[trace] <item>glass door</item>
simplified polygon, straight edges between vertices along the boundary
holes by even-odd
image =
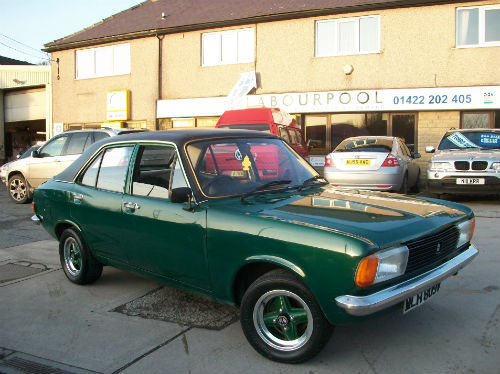
[[[402,138],[412,153],[416,152],[417,148],[416,139],[416,114],[412,113],[407,113],[403,114],[390,114],[390,135],[393,136]]]

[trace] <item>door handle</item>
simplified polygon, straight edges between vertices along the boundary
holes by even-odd
[[[76,202],[76,200],[80,201],[83,200],[84,196],[83,194],[73,193],[72,192],[73,198]]]
[[[140,209],[140,207],[137,203],[133,202],[124,202],[123,204],[125,208],[132,209],[130,210],[135,210]]]

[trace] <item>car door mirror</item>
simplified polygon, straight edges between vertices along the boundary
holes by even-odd
[[[178,187],[180,188],[176,188],[172,189],[171,194],[171,198],[170,198],[173,203],[182,203],[190,201],[190,200],[192,196],[192,192],[190,188],[186,187]]]
[[[412,157],[415,159],[417,159],[421,158],[421,154],[419,153],[414,153]]]
[[[31,156],[34,158],[39,158],[41,157],[39,151],[40,150],[33,150]]]
[[[426,146],[425,151],[427,153],[434,153],[435,151],[435,150],[434,146]]]

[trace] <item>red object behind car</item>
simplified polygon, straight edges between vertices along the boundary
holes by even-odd
[[[231,110],[225,111],[219,119],[216,125],[217,128],[223,128],[244,129],[262,131],[271,133],[280,137],[292,146],[292,148],[305,158],[308,158],[308,149],[305,143],[300,127],[292,116],[288,113],[277,108],[251,108],[236,110]]]

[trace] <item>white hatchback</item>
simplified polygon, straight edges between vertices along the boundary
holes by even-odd
[[[342,141],[325,159],[324,175],[331,185],[337,187],[401,192],[406,194],[411,188],[417,185],[420,174],[420,169],[415,159],[420,158],[420,154],[411,152],[401,138],[384,136],[362,136],[348,138]]]

